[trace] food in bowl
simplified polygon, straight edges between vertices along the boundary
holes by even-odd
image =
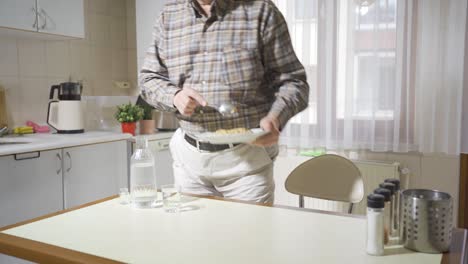
[[[235,128],[233,129],[220,129],[215,132],[217,134],[223,134],[221,135],[230,134],[240,134],[249,132],[251,131],[245,128]]]

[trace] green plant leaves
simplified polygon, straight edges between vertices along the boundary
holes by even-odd
[[[128,104],[124,104],[117,106],[117,110],[114,116],[118,122],[122,123],[125,122],[136,122],[142,119],[144,115],[144,110],[140,106],[134,105],[129,102]]]

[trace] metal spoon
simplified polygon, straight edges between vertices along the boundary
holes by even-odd
[[[215,105],[211,104],[207,105],[207,106],[217,110],[222,116],[234,116],[238,114],[238,107],[230,103],[222,103],[219,105]],[[200,109],[199,112],[200,114],[204,114],[203,109]]]
[[[217,109],[220,114],[224,116],[237,115],[238,113],[238,108],[234,105],[230,103],[222,103]]]

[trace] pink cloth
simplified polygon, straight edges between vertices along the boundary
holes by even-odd
[[[34,132],[39,133],[46,133],[50,132],[50,128],[47,125],[41,126],[31,121],[27,121],[26,124],[28,126],[34,127],[33,128]]]

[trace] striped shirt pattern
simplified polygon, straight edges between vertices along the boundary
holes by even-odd
[[[293,49],[286,23],[281,13],[270,0],[214,0],[210,17],[205,16],[196,0],[169,0],[154,26],[153,42],[147,52],[139,78],[142,98],[160,110],[177,112],[173,102],[175,94],[186,86],[194,89],[202,95],[209,104],[205,107],[198,106],[192,116],[184,116],[176,112],[181,126],[186,133],[194,133],[242,127],[249,128],[259,127],[260,120],[268,114],[278,117],[282,129],[290,118],[307,107],[309,89],[304,68],[297,58]],[[215,109],[221,104],[226,102],[236,105],[239,112],[236,116],[223,116]]]

